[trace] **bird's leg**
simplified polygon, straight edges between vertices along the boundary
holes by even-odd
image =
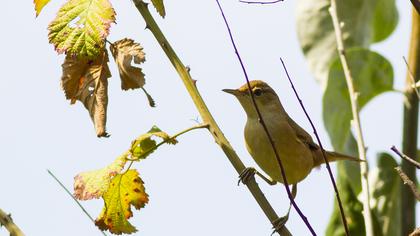
[[[238,186],[239,185],[241,181],[243,184],[247,184],[248,181],[256,175],[257,175],[266,182],[270,185],[276,185],[277,183],[277,182],[265,176],[252,167],[246,167],[239,176]]]
[[[286,215],[277,219],[272,223],[273,225],[274,230],[272,234],[273,235],[274,233],[279,231],[285,225],[288,220],[292,204],[291,202],[290,202],[288,210]],[[297,194],[297,184],[293,184],[292,187],[292,197],[294,200]]]

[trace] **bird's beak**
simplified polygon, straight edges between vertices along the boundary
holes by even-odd
[[[240,92],[236,89],[224,89],[221,91],[234,95],[235,96],[239,95]]]

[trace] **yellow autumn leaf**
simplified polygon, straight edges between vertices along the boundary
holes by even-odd
[[[130,169],[126,173],[117,175],[112,179],[108,189],[103,196],[104,202],[105,205],[95,223],[101,230],[108,230],[114,234],[130,234],[136,232],[137,230],[128,220],[133,214],[130,207],[133,206],[137,209],[143,208],[148,201],[148,196],[145,192],[144,184],[136,170]]]
[[[74,177],[74,195],[77,199],[82,200],[87,200],[102,197],[103,195],[108,189],[111,178],[119,174],[124,167],[127,161],[127,156],[130,154],[127,152],[120,156],[112,163],[106,167],[98,170],[83,172]]]
[[[100,56],[93,60],[78,57],[70,55],[67,55],[63,64],[62,87],[65,93],[67,99],[71,99],[71,104],[74,104],[77,100],[81,101],[89,112],[91,118],[94,124],[96,132],[98,137],[107,137],[109,136],[106,131],[106,116],[108,100],[108,79],[111,75],[108,65],[108,55],[105,50]]]
[[[38,16],[43,8],[44,8],[45,5],[49,3],[50,0],[34,0],[35,9],[36,13],[36,16]]]

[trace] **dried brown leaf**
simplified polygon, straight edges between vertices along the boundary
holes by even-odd
[[[63,64],[62,87],[65,93],[67,99],[71,100],[71,104],[74,104],[78,100],[82,102],[88,111],[94,124],[96,132],[98,137],[107,137],[109,136],[106,131],[106,115],[108,100],[108,79],[111,75],[108,65],[109,58],[105,50],[103,53],[93,60],[83,58],[79,58],[75,56],[67,55]]]
[[[145,84],[145,80],[144,75],[141,68],[133,66],[132,63],[139,64],[143,63],[145,60],[145,54],[140,44],[135,42],[131,39],[126,38],[115,42],[112,44],[110,48],[113,56],[117,64],[122,83],[121,86],[123,90],[142,88]]]

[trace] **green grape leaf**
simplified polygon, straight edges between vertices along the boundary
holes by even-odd
[[[108,98],[108,80],[111,76],[108,66],[108,55],[105,50],[100,56],[93,60],[78,57],[70,55],[67,55],[63,64],[62,87],[65,93],[67,99],[71,100],[71,104],[74,104],[78,100],[82,102],[88,111],[94,124],[96,132],[98,137],[107,137],[109,136],[106,131],[106,122]]]
[[[352,119],[352,113],[349,94],[341,63],[338,56],[331,65],[328,77],[328,83],[323,98],[323,115],[324,123],[331,140],[333,146],[335,150],[342,150],[350,134],[350,123]],[[349,67],[354,79],[353,83],[358,96],[359,109],[361,109],[372,99],[376,96],[384,92],[392,90],[393,84],[393,69],[389,61],[377,53],[366,49],[353,49],[346,52]]]
[[[378,156],[377,167],[369,171],[369,177],[371,200],[372,215],[375,217],[378,224],[379,232],[375,232],[375,235],[384,235],[400,236],[401,234],[400,228],[401,224],[401,213],[400,209],[401,205],[400,194],[400,178],[394,168],[398,166],[396,160],[390,155],[386,153],[380,153]]]
[[[151,0],[153,5],[162,18],[164,18],[166,14],[164,5],[163,0]]]
[[[102,230],[108,230],[114,234],[123,234],[121,233],[130,234],[135,232],[138,230],[127,220],[133,216],[131,209],[131,205],[138,209],[143,208],[148,201],[148,196],[145,190],[144,183],[136,170],[130,169],[125,173],[116,175],[111,181],[108,190],[103,194],[104,205],[103,209],[98,218],[96,219],[95,224]]]
[[[151,138],[153,137],[157,137],[161,138],[165,142],[171,144],[176,144],[177,140],[172,138],[166,133],[162,131],[157,127],[153,125],[152,129],[147,132],[147,133],[140,136],[135,140],[132,143],[130,151],[131,153],[132,158],[136,160],[143,159],[144,159],[158,148],[157,142]]]
[[[58,13],[56,18],[49,24],[49,40],[55,47],[58,53],[64,53],[74,55],[81,57],[96,58],[104,49],[105,39],[109,33],[110,24],[115,21],[115,13],[109,0],[70,0],[62,6]]]
[[[34,0],[35,9],[36,13],[36,16],[39,16],[40,13],[45,6],[46,5],[51,1],[49,0]]]
[[[102,197],[103,195],[108,189],[111,178],[115,176],[120,173],[123,169],[127,161],[127,156],[130,154],[127,152],[120,156],[112,163],[106,167],[98,170],[83,172],[74,177],[74,195],[77,199],[82,200],[87,200]]]
[[[309,66],[318,82],[325,86],[327,82],[329,68],[334,59],[337,55],[337,50],[335,34],[330,14],[328,10],[330,6],[330,0],[299,0],[296,15],[298,40],[309,64]],[[387,38],[394,30],[398,21],[398,15],[394,0],[343,0],[337,2],[337,13],[340,20],[343,24],[342,30],[344,42],[346,48],[358,47],[369,48],[370,44]]]

